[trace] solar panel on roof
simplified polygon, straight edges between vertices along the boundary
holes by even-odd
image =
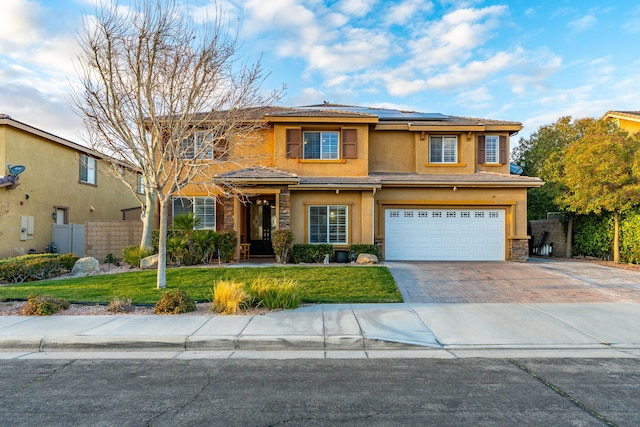
[[[297,107],[301,109],[328,110],[333,110],[363,114],[369,114],[378,116],[379,119],[384,120],[441,120],[448,119],[448,116],[438,113],[427,113],[378,108],[363,107],[357,106],[342,106],[327,104],[329,105],[317,105]]]

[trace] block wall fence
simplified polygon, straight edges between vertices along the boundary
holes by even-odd
[[[143,224],[141,220],[113,220],[111,221],[87,221],[85,224],[85,256],[95,258],[102,263],[107,254],[112,254],[122,260],[122,248],[129,246],[138,245],[141,241]]]

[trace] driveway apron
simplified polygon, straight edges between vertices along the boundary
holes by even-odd
[[[640,271],[627,270],[590,263],[570,261],[540,260],[536,259],[525,263],[509,262],[385,262],[396,282],[405,303],[640,303]]]

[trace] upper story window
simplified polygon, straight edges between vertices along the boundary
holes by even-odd
[[[199,159],[203,160],[220,159],[226,157],[227,153],[227,145],[224,138],[215,138],[213,132],[197,131],[183,140],[181,146],[181,155],[183,159]]]
[[[80,182],[89,184],[96,185],[96,161],[95,159],[84,154],[80,154]]]
[[[301,128],[288,128],[286,131],[286,154],[287,158],[311,160],[330,160],[353,159],[357,159],[358,129],[346,129],[329,131],[309,130],[304,130]]]
[[[507,145],[507,137],[503,135],[478,135],[478,164],[497,165],[505,164],[508,162],[507,157],[507,153],[508,149]]]
[[[488,164],[494,164],[499,163],[499,136],[485,136],[485,157],[484,162]]]
[[[457,136],[431,136],[429,143],[429,159],[430,163],[458,163],[458,140]]]
[[[303,159],[339,159],[339,131],[305,131],[303,134]]]
[[[145,194],[145,190],[143,176],[141,173],[136,173],[136,192],[139,194]]]
[[[211,197],[173,197],[173,218],[177,215],[191,213],[200,220],[195,229],[210,229],[215,230],[215,222],[216,218],[215,209],[215,198]]]

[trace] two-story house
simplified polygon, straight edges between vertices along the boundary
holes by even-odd
[[[271,233],[277,229],[291,229],[297,243],[329,243],[339,250],[351,244],[379,244],[386,260],[523,260],[528,254],[527,216],[527,188],[542,186],[543,182],[537,178],[512,175],[509,170],[509,138],[522,128],[521,123],[394,110],[326,104],[305,107],[271,109],[262,118],[266,125],[262,146],[263,154],[260,163],[215,174],[213,182],[233,188],[245,197],[208,197],[204,194],[186,193],[174,199],[174,213],[192,211],[210,228],[236,230],[242,242],[250,243],[252,256],[271,253]]]
[[[0,118],[0,214],[0,258],[19,255],[33,251],[42,253],[52,240],[53,224],[83,224],[89,220],[119,220],[123,218],[123,209],[140,206],[136,196],[117,178],[108,172],[110,168],[103,155],[83,146],[23,123],[3,114]],[[119,173],[130,175],[132,182],[136,180],[136,174],[122,167]]]

